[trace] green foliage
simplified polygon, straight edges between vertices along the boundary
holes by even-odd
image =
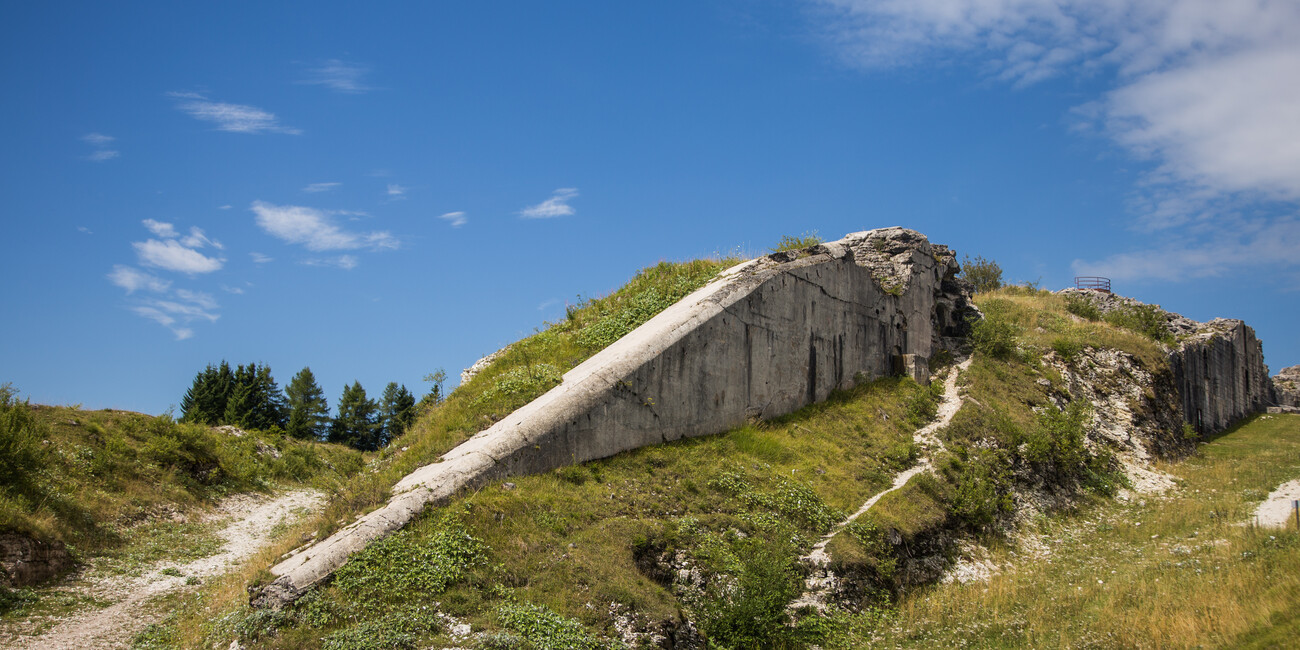
[[[759,539],[743,539],[736,543],[740,566],[735,575],[715,577],[709,583],[697,613],[697,625],[712,647],[735,649],[786,647],[795,646],[799,637],[786,612],[786,606],[799,595],[802,582],[795,563],[793,549]]]
[[[238,366],[233,372],[227,362],[223,361],[217,368],[210,364],[196,375],[194,382],[181,400],[182,422],[202,424],[229,424],[246,429],[270,430],[274,427],[282,429],[286,426],[287,411],[283,396],[271,373],[269,366],[255,363]]]
[[[379,421],[382,431],[383,445],[402,434],[413,424],[416,413],[416,405],[414,397],[404,385],[399,386],[396,382],[390,382],[385,388],[379,404]]]
[[[690,293],[702,286],[722,269],[720,265],[699,261],[681,265],[675,265],[664,262],[641,271],[626,287],[608,298],[589,305],[597,312],[594,322],[585,323],[577,335],[577,342],[585,347],[596,350],[603,349]]]
[[[37,496],[39,489],[36,472],[43,466],[46,452],[41,443],[48,436],[48,427],[33,418],[29,404],[25,401],[19,401],[12,386],[6,383],[0,386],[0,492],[16,498]]]
[[[786,251],[799,250],[822,244],[824,240],[817,235],[817,231],[808,231],[797,237],[789,235],[782,236],[775,248],[768,249],[773,253]]]
[[[288,414],[285,430],[292,437],[302,439],[320,439],[325,436],[327,427],[330,421],[328,404],[323,390],[318,384],[310,368],[305,367],[295,375],[286,389]]]
[[[710,482],[711,487],[740,499],[752,508],[763,508],[799,522],[818,532],[827,532],[844,517],[842,513],[830,508],[812,488],[806,484],[780,479],[774,491],[758,491],[740,472],[725,472]]]
[[[974,321],[971,326],[970,341],[977,352],[998,359],[1008,359],[1015,353],[1018,328],[1005,314],[1002,310],[996,308],[1001,301],[990,301],[986,306],[984,318]]]
[[[440,630],[440,624],[435,606],[409,606],[386,612],[380,617],[364,621],[325,636],[322,646],[325,650],[387,650],[392,649],[413,650],[424,646],[421,641]]]
[[[513,410],[539,396],[562,381],[562,373],[559,368],[548,363],[540,363],[512,369],[498,376],[493,385],[482,392],[475,401],[476,404],[493,405],[512,405],[506,410]]]
[[[1052,344],[1052,348],[1061,359],[1066,362],[1071,362],[1078,353],[1082,351],[1084,347],[1083,343],[1071,337],[1063,336],[1053,339]]]
[[[407,528],[374,543],[355,555],[335,573],[334,585],[346,600],[364,608],[409,598],[422,598],[439,594],[449,586],[465,579],[469,570],[483,563],[486,548],[480,540],[470,535],[462,521],[459,513],[444,510],[434,515],[431,525],[434,532],[428,535],[416,535]]]
[[[585,626],[579,621],[567,618],[544,606],[525,602],[508,602],[497,608],[497,617],[502,626],[520,635],[527,640],[529,647],[538,650],[600,650],[610,645],[586,632]]]
[[[1174,341],[1173,335],[1167,330],[1168,316],[1158,305],[1126,304],[1107,313],[1104,318],[1107,323],[1139,333],[1153,340],[1170,346]]]
[[[1010,455],[1003,449],[972,449],[960,448],[957,454],[949,458],[941,470],[943,475],[952,486],[950,500],[952,513],[971,528],[984,528],[991,525],[1003,515],[1011,512],[1014,504],[1012,499],[1013,477]]]
[[[37,601],[37,597],[33,590],[29,588],[12,589],[6,586],[0,585],[0,616],[8,613],[21,610],[25,607]]]
[[[338,414],[331,423],[328,440],[334,443],[343,444],[362,451],[373,451],[379,449],[383,444],[382,430],[378,417],[378,406],[375,401],[368,398],[364,389],[357,380],[351,385],[345,387],[338,405]]]
[[[973,284],[977,293],[982,293],[1000,289],[1003,285],[1001,267],[994,261],[978,256],[973,260],[968,256],[964,256],[960,276]]]
[[[1082,296],[1072,294],[1065,297],[1065,307],[1068,312],[1092,322],[1098,321],[1102,319],[1102,314],[1099,308],[1090,300]]]

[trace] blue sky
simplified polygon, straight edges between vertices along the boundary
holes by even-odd
[[[1064,288],[1076,274],[1110,275],[1118,291],[1201,320],[1236,316],[1256,327],[1272,370],[1299,363],[1300,275],[1300,7],[1295,2],[1170,0],[929,0],[720,2],[593,3],[420,3],[355,6],[338,3],[8,3],[0,12],[0,178],[6,306],[0,324],[0,378],[38,402],[161,412],[177,403],[198,369],[221,360],[270,363],[281,385],[310,365],[333,405],[345,384],[357,379],[374,395],[393,380],[423,393],[422,376],[442,366],[453,377],[473,360],[562,316],[565,303],[609,292],[646,265],[718,253],[763,251],[783,235],[815,230],[828,240],[869,228],[903,224],[963,253],[997,259],[1009,278]]]

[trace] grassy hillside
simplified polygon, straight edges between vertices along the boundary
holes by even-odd
[[[565,320],[517,344],[367,465],[318,520],[286,533],[284,544],[220,585],[207,589],[140,640],[140,645],[224,646],[236,637],[248,647],[287,648],[429,647],[544,648],[620,647],[629,628],[664,635],[684,634],[686,620],[718,647],[852,647],[891,630],[926,592],[914,567],[924,553],[943,553],[955,535],[970,536],[1002,549],[1000,534],[1019,493],[1046,490],[1085,504],[1113,493],[1122,480],[1108,453],[1083,443],[1087,410],[1053,406],[1066,388],[1044,357],[1073,359],[1090,345],[1125,350],[1156,374],[1165,361],[1157,342],[1136,328],[1077,317],[1063,298],[1015,287],[979,297],[988,319],[974,331],[975,362],[960,380],[971,399],[941,436],[950,452],[936,461],[937,476],[921,475],[831,542],[836,566],[855,581],[857,596],[846,611],[788,617],[784,609],[803,587],[798,559],[819,537],[918,458],[910,434],[933,416],[937,391],[900,379],[880,379],[776,421],[755,423],[724,434],[650,447],[538,476],[521,477],[461,495],[446,507],[432,510],[386,540],[355,556],[332,580],[281,612],[249,610],[245,587],[270,578],[263,569],[309,534],[326,534],[354,515],[382,502],[394,481],[558,383],[561,374],[716,274],[731,261],[706,261],[649,268],[618,293],[573,308]],[[484,634],[467,640],[452,635],[461,622]],[[894,639],[926,645],[928,637],[900,634]]]
[[[0,530],[21,533],[38,539],[64,542],[80,552],[93,553],[122,544],[124,531],[157,515],[211,501],[229,493],[269,489],[275,483],[327,482],[357,472],[361,455],[337,446],[299,441],[255,432],[241,437],[199,425],[178,424],[169,417],[114,410],[86,411],[73,407],[31,405],[18,399],[12,388],[0,387]]]

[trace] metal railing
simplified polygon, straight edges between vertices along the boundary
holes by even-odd
[[[1110,278],[1094,276],[1078,276],[1074,278],[1076,289],[1088,289],[1111,292],[1111,283]]]

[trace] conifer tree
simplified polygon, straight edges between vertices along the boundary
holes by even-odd
[[[287,412],[282,394],[272,375],[269,366],[253,363],[246,366],[240,364],[232,375],[232,387],[220,420],[225,423],[247,429],[268,430],[285,427]]]
[[[223,360],[218,368],[209,364],[197,374],[191,387],[181,399],[182,421],[203,424],[218,424],[224,420],[228,401],[232,394],[235,386],[235,379],[228,363]]]
[[[289,414],[285,432],[296,438],[320,439],[324,437],[329,423],[329,408],[323,391],[316,381],[310,367],[304,367],[291,381],[286,389]]]
[[[414,397],[404,385],[399,386],[396,382],[390,382],[386,387],[382,395],[379,407],[380,419],[382,426],[382,435],[381,446],[385,446],[408,429],[413,422],[415,414],[415,402]]]
[[[364,389],[357,380],[350,386],[346,386],[338,404],[338,414],[331,424],[329,435],[329,442],[344,444],[363,451],[375,451],[380,447],[381,429],[377,417],[377,404],[367,397]]]

